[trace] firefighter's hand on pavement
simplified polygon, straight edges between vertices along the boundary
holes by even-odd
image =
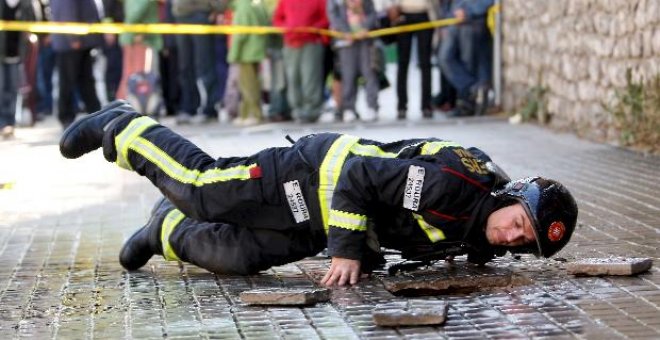
[[[358,260],[347,259],[333,256],[329,270],[323,278],[320,283],[326,286],[331,286],[335,285],[342,286],[348,284],[354,285],[358,282],[360,275],[360,261]]]

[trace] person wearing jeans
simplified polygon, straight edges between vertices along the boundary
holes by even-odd
[[[332,29],[345,33],[345,38],[337,40],[336,45],[339,53],[340,69],[342,77],[342,116],[352,114],[365,121],[373,121],[377,119],[378,113],[378,97],[379,85],[377,75],[372,66],[373,40],[365,37],[368,31],[377,27],[378,18],[372,0],[328,0],[328,15]],[[367,102],[369,109],[360,115],[355,112],[355,106],[357,91],[357,81],[358,75],[362,75],[366,81]]]
[[[199,111],[202,115],[200,120],[204,122],[217,121],[218,115],[216,104],[220,101],[218,89],[219,83],[215,67],[215,41],[213,35],[205,34],[196,35],[182,34],[177,36],[178,61],[181,90],[181,95],[179,111],[177,118],[177,124],[188,124],[193,116]],[[215,16],[224,10],[225,1],[211,0],[200,1],[180,0],[173,0],[172,9],[176,22],[182,24],[215,24]],[[201,83],[200,87],[196,84]]]
[[[485,91],[487,91],[491,81],[492,40],[485,23],[485,19],[488,8],[493,5],[493,0],[473,0],[471,1],[459,1],[454,3],[450,10],[449,15],[466,21],[462,24],[444,29],[440,51],[440,63],[442,72],[456,89],[458,98],[457,102],[458,110],[456,114],[465,115],[482,114],[486,107],[487,103]],[[478,95],[480,99],[477,107],[477,99]]]

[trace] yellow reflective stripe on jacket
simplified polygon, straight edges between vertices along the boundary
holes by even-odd
[[[354,154],[359,156],[372,157],[389,158],[393,158],[397,157],[397,153],[388,152],[384,151],[379,147],[375,145],[364,145],[357,143],[353,145],[350,151]]]
[[[132,120],[122,132],[115,137],[115,143],[117,154],[117,159],[116,161],[117,165],[125,169],[133,170],[128,160],[128,153],[131,143],[138,137],[148,128],[159,123],[149,117],[144,116]]]
[[[443,231],[431,225],[425,221],[421,215],[412,213],[413,216],[422,230],[423,230],[431,242],[433,243],[447,239]]]
[[[163,249],[163,255],[166,260],[171,261],[179,261],[180,259],[173,250],[169,241],[169,237],[174,230],[185,217],[185,215],[178,210],[174,209],[167,214],[163,222],[161,229],[161,242]]]
[[[358,214],[352,213],[331,209],[329,216],[329,225],[346,229],[356,231],[360,231],[362,232],[367,230],[367,216]]]
[[[319,186],[318,190],[319,202],[324,228],[327,234],[329,228],[328,219],[333,193],[339,178],[340,173],[343,166],[352,146],[359,141],[358,137],[347,135],[342,135],[332,144],[319,168]]]
[[[437,153],[442,149],[446,147],[461,147],[461,145],[457,143],[449,141],[444,141],[440,142],[428,142],[423,145],[421,150],[420,153],[422,155],[433,155]]]

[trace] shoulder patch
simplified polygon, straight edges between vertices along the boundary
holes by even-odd
[[[411,165],[408,172],[408,177],[406,182],[406,186],[404,192],[403,203],[403,207],[410,210],[414,211],[418,211],[421,199],[421,195],[424,182],[425,174],[425,168],[419,166]]]

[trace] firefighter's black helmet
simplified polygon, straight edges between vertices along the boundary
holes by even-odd
[[[576,226],[578,211],[577,205],[573,197],[565,186],[556,181],[539,177],[530,177],[510,182],[502,189],[494,193],[495,196],[505,199],[513,199],[521,203],[531,220],[533,225],[536,238],[536,247],[533,245],[517,247],[511,251],[521,253],[533,253],[538,256],[550,257],[563,248],[568,242]]]

